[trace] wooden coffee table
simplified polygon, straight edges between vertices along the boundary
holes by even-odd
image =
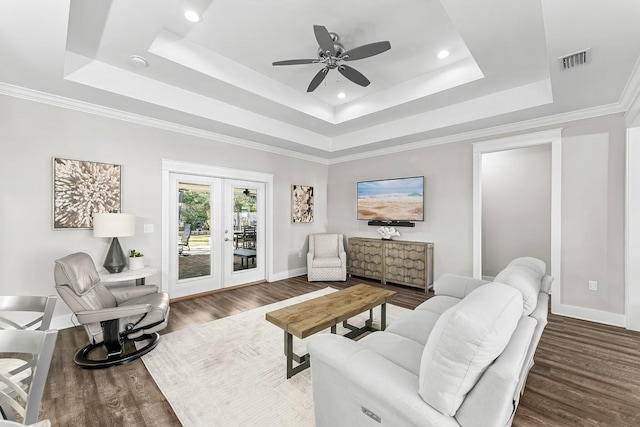
[[[373,308],[381,306],[381,330],[386,329],[386,303],[395,296],[397,292],[363,284],[359,284],[348,288],[274,311],[266,313],[266,320],[283,329],[284,333],[284,350],[287,360],[287,379],[309,367],[310,359],[308,354],[300,356],[293,352],[293,335],[301,339],[331,327],[331,333],[336,333],[336,325],[342,321],[343,326],[351,331],[344,335],[350,338],[354,338],[368,331],[377,331],[373,326]],[[369,317],[364,326],[359,328],[349,324],[347,320],[369,309]],[[294,360],[299,364],[293,367]]]

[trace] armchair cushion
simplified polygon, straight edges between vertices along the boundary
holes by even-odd
[[[318,234],[314,236],[315,240],[314,246],[312,250],[315,258],[337,258],[339,255],[339,243],[338,239],[341,238],[341,235],[335,234]]]
[[[429,337],[422,356],[419,379],[419,393],[427,403],[442,413],[453,417],[466,396],[489,365],[502,353],[509,341],[522,315],[522,295],[518,290],[501,283],[490,283],[479,288],[470,294],[440,316]]]
[[[127,285],[123,286],[111,286],[109,290],[116,300],[117,304],[120,305],[125,302],[145,295],[158,293],[158,288],[156,285],[134,286]]]
[[[313,258],[312,263],[313,268],[325,268],[342,267],[342,260],[337,255],[334,257],[317,257]]]
[[[100,278],[91,258],[86,256],[82,253],[76,253],[68,256],[71,262],[63,264],[59,264],[55,271],[55,275],[56,281],[65,282],[71,287],[76,294],[81,295],[85,295],[100,283]]]

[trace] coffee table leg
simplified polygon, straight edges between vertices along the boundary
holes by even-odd
[[[285,330],[284,332],[284,349],[286,357],[286,378],[288,379],[310,366],[310,358],[308,354],[302,355],[304,356],[299,356],[293,352],[293,336]],[[293,364],[294,360],[300,364],[294,367]]]

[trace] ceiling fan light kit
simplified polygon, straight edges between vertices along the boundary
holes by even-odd
[[[318,71],[311,81],[306,92],[312,92],[320,85],[327,75],[329,70],[337,69],[339,73],[351,81],[366,88],[371,82],[361,73],[343,62],[367,58],[385,52],[391,48],[390,41],[385,41],[377,42],[357,47],[348,51],[344,47],[339,41],[339,36],[335,33],[330,33],[324,26],[314,25],[314,34],[319,46],[316,59],[296,59],[272,62],[274,66],[287,65],[316,64],[321,64],[325,66]]]

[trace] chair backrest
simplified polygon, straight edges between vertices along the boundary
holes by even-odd
[[[35,330],[0,330],[0,354],[11,353],[11,359],[12,365],[17,360],[26,364],[32,364],[33,368],[29,371],[29,375],[24,375],[25,370],[20,370],[20,374],[14,374],[8,370],[0,370],[0,403],[4,417],[15,421],[16,414],[23,418],[23,424],[32,424],[37,421],[42,397],[53,353],[57,337],[58,331],[54,330],[41,331]],[[25,360],[16,359],[16,354],[29,355]]]
[[[0,296],[0,329],[21,329],[44,330],[49,329],[55,306],[57,300],[57,296]]]
[[[309,236],[309,247],[314,253],[316,257],[338,257],[340,252],[344,252],[343,235],[341,234],[315,234]]]
[[[55,269],[54,274],[57,292],[73,312],[77,313],[81,311],[94,310],[106,308],[112,308],[117,306],[116,300],[111,293],[101,284],[99,275],[91,258],[87,253],[78,252],[64,257],[55,261]]]
[[[191,224],[185,224],[184,227],[183,232],[180,243],[184,246],[188,246],[189,238],[190,240],[191,230]]]

